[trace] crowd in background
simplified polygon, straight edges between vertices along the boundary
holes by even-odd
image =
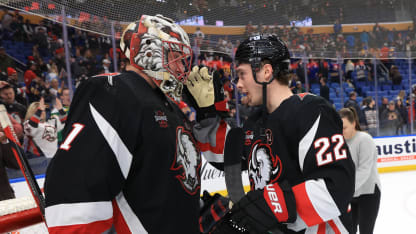
[[[241,38],[258,33],[271,33],[276,34],[287,42],[292,51],[304,51],[308,54],[317,51],[324,53],[328,51],[337,51],[340,55],[348,57],[354,51],[359,51],[360,59],[340,61],[328,59],[293,59],[291,64],[292,78],[291,87],[294,93],[309,91],[323,96],[331,102],[330,93],[339,91],[336,89],[328,88],[329,84],[343,82],[347,84],[349,97],[344,100],[343,106],[354,106],[361,117],[362,125],[375,137],[378,121],[381,135],[391,135],[408,133],[410,105],[408,95],[405,90],[393,98],[383,97],[379,110],[375,110],[375,99],[360,89],[360,82],[372,82],[377,71],[373,71],[373,61],[365,58],[377,57],[388,70],[386,77],[377,76],[380,81],[394,85],[400,85],[403,79],[396,65],[386,60],[392,53],[416,51],[416,34],[413,28],[403,31],[388,30],[376,24],[372,31],[357,33],[342,33],[342,15],[339,11],[335,18],[334,33],[322,34],[314,34],[312,30],[304,34],[296,26],[287,26],[279,27],[260,24],[253,26],[250,22],[246,27],[245,35],[237,36],[222,36],[207,35],[199,28],[190,36],[194,54],[194,64],[202,64],[219,73],[231,108],[229,120],[231,126],[243,122],[252,109],[246,106],[246,98],[236,93],[230,81],[232,73],[232,60]],[[67,79],[64,44],[61,25],[45,19],[38,24],[33,24],[18,12],[3,9],[0,32],[2,43],[0,49],[0,96],[12,117],[23,126],[21,140],[30,154],[39,155],[42,151],[36,143],[36,137],[30,135],[32,126],[39,124],[39,119],[57,121],[63,123],[70,104],[71,89],[75,89],[80,82],[97,74],[114,72],[111,38],[68,27],[71,73],[72,77]],[[7,48],[17,44],[27,46],[29,51],[23,51],[26,56],[16,55],[18,59],[10,57]],[[117,71],[123,71],[128,61],[124,55],[117,49]],[[60,141],[58,127],[55,123],[55,130],[47,132],[56,135],[56,143]],[[250,1],[236,1],[239,4],[249,4]],[[234,1],[224,1],[226,5],[233,5]],[[240,120],[235,119],[238,107]],[[23,73],[23,82],[19,75],[20,69]],[[357,102],[357,96],[364,99]],[[36,112],[41,107],[44,112]],[[319,89],[312,90],[313,85]],[[339,69],[343,70],[340,76]],[[34,102],[36,107],[31,106]]]

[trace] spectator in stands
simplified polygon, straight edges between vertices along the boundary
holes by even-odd
[[[64,109],[58,97],[56,100],[56,104],[54,108],[58,109],[62,116],[51,115],[51,119],[46,119],[46,106],[42,97],[39,102],[33,102],[29,107],[25,118],[24,125],[25,138],[27,138],[27,151],[34,154],[38,156],[44,156],[51,159],[54,155],[58,147],[58,132],[64,128],[64,124],[63,122],[66,118],[66,112],[62,110]]]
[[[407,134],[407,130],[408,116],[407,108],[404,105],[402,99],[398,98],[396,98],[396,108],[400,114],[402,121],[398,128],[398,134],[403,135]]]
[[[48,45],[48,40],[45,27],[41,26],[38,26],[35,28],[35,32],[33,36],[33,41],[37,46],[38,44],[38,50],[40,54],[42,57],[46,57],[48,54],[48,49],[49,43]]]
[[[296,87],[291,91],[295,94],[297,94],[306,92],[305,89],[304,89],[302,84],[301,81],[297,81],[296,83]]]
[[[61,86],[59,86],[59,81],[55,78],[56,79],[53,79],[49,82],[47,82],[46,88],[50,89],[49,90],[48,92],[50,96],[51,101],[51,105],[54,106],[55,104],[55,99],[59,97],[61,94],[65,84],[64,82],[61,82]]]
[[[330,90],[328,86],[327,85],[327,78],[325,77],[321,77],[320,80],[320,96],[324,98],[328,101],[330,101],[329,96]]]
[[[381,125],[380,127],[383,136],[388,136],[397,135],[398,129],[401,125],[403,121],[401,117],[401,115],[395,107],[396,106],[394,101],[390,101],[388,105],[387,109],[385,109],[381,115],[380,121]]]
[[[111,61],[108,59],[103,59],[102,64],[102,66],[99,73],[101,74],[105,73],[109,74],[107,73],[111,73],[112,70],[111,65]]]
[[[389,72],[389,77],[392,82],[393,85],[400,85],[402,81],[402,75],[401,75],[398,67],[394,65],[392,65]]]
[[[319,81],[319,66],[317,62],[313,59],[310,59],[309,63],[307,64],[308,72],[309,83],[318,83]]]
[[[368,45],[369,40],[369,36],[366,30],[364,30],[360,35],[360,40],[364,47],[364,48],[368,49],[369,43]]]
[[[365,116],[367,125],[365,127],[370,135],[374,137],[375,136],[377,136],[377,111],[375,107],[375,102],[374,100],[370,95],[363,100],[363,106],[364,106],[362,110],[364,115]]]
[[[37,64],[33,61],[29,61],[28,65],[29,69],[25,71],[24,76],[24,81],[25,85],[27,88],[31,86],[30,85],[33,79],[39,78],[35,72],[37,68]],[[29,89],[25,90],[29,93],[30,91]]]
[[[379,108],[379,117],[381,118],[382,113],[387,109],[389,102],[388,98],[386,97],[382,97],[382,102]]]
[[[23,24],[23,28],[25,35],[25,40],[28,41],[32,41],[33,36],[34,34],[34,30],[31,24],[29,19],[26,19],[24,26]]]
[[[70,90],[67,88],[62,88],[62,92],[59,97],[59,99],[62,105],[62,111],[59,110],[55,108],[51,110],[51,115],[59,116],[62,123],[65,123],[66,119],[65,117],[63,118],[60,117],[68,113],[70,104],[71,103],[70,94]],[[58,132],[58,143],[61,143],[63,139],[62,138],[62,133],[63,129],[59,131]]]
[[[349,59],[346,64],[345,67],[345,74],[346,72],[345,76],[346,80],[352,81],[352,74],[354,71],[354,66],[353,62]]]
[[[25,86],[20,84],[18,81],[17,71],[14,69],[9,67],[7,71],[8,71],[8,77],[7,81],[9,85],[13,88],[15,94],[15,98],[17,102],[25,106],[26,108],[27,104],[26,93],[26,88]]]
[[[349,107],[353,107],[356,111],[357,113],[359,118],[360,124],[365,126],[366,125],[366,120],[362,112],[361,108],[359,104],[356,100],[357,98],[357,94],[355,91],[351,91],[349,94],[349,99],[345,102],[344,106],[345,108]]]
[[[23,120],[26,113],[26,107],[15,100],[15,93],[13,88],[6,82],[7,83],[1,83],[0,86],[0,95],[2,104],[4,104],[6,108],[8,113],[18,122],[21,124],[23,123]]]
[[[328,62],[324,59],[320,59],[319,62],[319,73],[319,77],[328,77]]]
[[[0,201],[15,198],[14,192],[10,184],[6,171],[5,167],[18,170],[19,169],[19,165],[12,151],[4,132],[0,126]]]
[[[71,99],[70,90],[67,88],[63,88],[62,90],[62,94],[60,95],[60,99],[62,103],[64,110],[67,111],[69,110],[69,107],[71,103]]]
[[[335,82],[339,83],[340,82],[339,71],[339,65],[336,59],[332,59],[330,63],[329,69],[330,81],[331,82]]]
[[[16,15],[13,15],[12,21],[10,25],[11,32],[13,35],[13,39],[17,41],[23,41],[24,39],[23,19],[23,17],[19,15],[15,14]]]
[[[356,73],[356,77],[357,81],[365,81],[366,79],[366,66],[364,62],[365,61],[361,59],[356,63],[355,67]]]

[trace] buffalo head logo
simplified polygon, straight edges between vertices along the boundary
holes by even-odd
[[[266,144],[261,144],[259,141],[254,144],[250,154],[249,163],[249,178],[251,185],[252,190],[258,189],[262,189],[268,184],[276,182],[279,177],[280,177],[282,164],[280,159],[277,155],[273,157],[270,146]]]
[[[176,152],[175,159],[171,167],[171,170],[180,170],[181,174],[177,175],[176,177],[181,183],[183,187],[186,191],[192,195],[196,193],[200,186],[200,178],[199,171],[201,164],[201,160],[200,155],[195,142],[191,134],[182,127],[178,127],[176,136],[177,138]]]

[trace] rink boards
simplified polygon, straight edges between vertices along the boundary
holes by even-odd
[[[384,137],[378,137],[374,138],[376,144],[378,155],[378,168],[380,173],[387,172],[411,170],[416,170],[416,136],[410,136]],[[207,190],[210,192],[218,192],[224,195],[226,194],[226,188],[224,178],[224,172],[220,171],[213,167],[203,158],[201,168],[201,186],[202,190]],[[12,178],[10,181],[17,197],[31,196],[26,183],[23,178]],[[249,190],[249,183],[247,170],[242,173],[243,182],[246,191]],[[35,176],[41,188],[43,188],[44,178],[44,174]],[[29,228],[20,233],[25,233]]]

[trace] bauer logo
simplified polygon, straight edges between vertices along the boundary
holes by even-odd
[[[168,126],[168,122],[167,117],[163,111],[156,111],[155,114],[154,119],[155,117],[155,121],[159,123],[159,126],[163,128],[167,128]]]
[[[266,189],[270,203],[271,207],[273,207],[273,212],[276,213],[282,213],[283,211],[281,206],[279,202],[278,196],[276,192],[273,184],[270,184],[266,186]]]

